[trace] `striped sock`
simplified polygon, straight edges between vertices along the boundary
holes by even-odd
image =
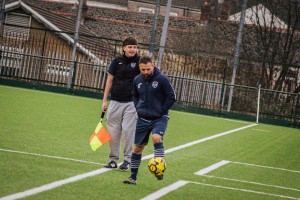
[[[141,159],[142,155],[140,154],[132,153],[131,158],[131,178],[135,180],[137,179],[138,170],[141,162]]]
[[[163,143],[157,143],[155,144],[154,145],[154,157],[159,157],[164,158],[164,148]]]

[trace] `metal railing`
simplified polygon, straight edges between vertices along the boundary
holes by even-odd
[[[295,93],[290,93],[245,86],[236,85],[232,86],[224,83],[203,80],[192,78],[168,75],[175,88],[177,96],[177,101],[184,106],[192,106],[205,109],[218,111],[220,113],[227,112],[228,101],[229,97],[229,88],[233,87],[234,89],[230,113],[250,115],[258,119],[258,117],[282,120],[290,122],[292,124],[300,124],[300,95]],[[28,55],[17,53],[2,52],[2,56],[6,54],[11,56],[12,60],[1,63],[0,74],[0,78],[24,80],[52,86],[67,87],[69,72],[70,60],[58,59],[47,57]],[[86,90],[94,92],[103,92],[105,85],[107,74],[107,66],[103,66],[82,62],[76,61],[74,67],[74,72],[72,90]],[[257,105],[260,101],[260,106]]]
[[[264,118],[280,120],[286,121],[292,124],[300,124],[300,95],[297,93],[291,93],[280,91],[269,90],[256,87],[250,87],[239,85],[229,85],[226,75],[227,63],[225,57],[224,61],[214,58],[214,65],[220,64],[221,66],[218,71],[214,66],[205,65],[208,70],[199,71],[195,71],[194,65],[200,66],[203,59],[192,63],[186,55],[180,56],[166,52],[165,56],[167,65],[162,67],[162,71],[169,77],[175,88],[177,95],[177,102],[184,106],[189,106],[224,113],[228,112],[228,103],[230,87],[234,88],[230,113],[243,114],[253,116],[260,120]],[[74,64],[74,72],[72,78],[71,90],[83,90],[100,93],[104,91],[107,74],[107,68],[113,57],[116,53],[120,53],[120,41],[115,41],[107,40],[109,44],[113,47],[114,55],[101,56],[101,62],[96,63],[91,61],[89,57],[78,54],[74,63],[72,63],[69,52],[68,47],[63,44],[58,43],[53,39],[47,42],[41,37],[37,39],[32,38],[28,41],[24,41],[7,38],[0,38],[0,79],[22,80],[39,84],[44,85],[67,88],[68,79],[70,75],[70,65]],[[146,46],[141,45],[140,52],[147,51]],[[207,77],[208,81],[202,78]],[[93,50],[97,53],[97,48]],[[154,58],[157,56],[156,51]]]

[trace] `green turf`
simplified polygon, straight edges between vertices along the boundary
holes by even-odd
[[[180,180],[194,181],[166,195],[161,199],[279,199],[292,197],[300,198],[300,133],[299,129],[260,124],[259,125],[194,145],[166,154],[167,168],[164,181],[157,181],[147,168],[147,160],[142,161],[138,177],[138,186],[125,185],[121,182],[129,176],[131,172],[111,171],[61,186],[54,189],[36,194],[24,199],[140,199],[162,188],[170,185]],[[1,181],[0,190],[0,197],[10,195],[81,174],[102,168],[104,164],[108,162],[109,145],[105,144],[93,153],[87,141],[99,120],[101,108],[101,101],[93,99],[4,86],[0,86],[0,138],[0,177]],[[166,150],[211,136],[252,124],[250,122],[235,121],[225,119],[175,111],[171,111],[169,125],[164,141]],[[198,176],[193,173],[223,160],[233,161],[207,174],[209,176]],[[153,153],[153,146],[149,144],[145,149],[143,156]],[[86,163],[55,158],[50,156],[86,161]],[[24,153],[9,152],[9,150],[16,151]],[[245,164],[233,163],[240,162]]]

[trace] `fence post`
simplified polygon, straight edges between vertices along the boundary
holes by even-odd
[[[225,89],[226,73],[227,63],[227,59],[226,57],[224,66],[223,77],[221,91],[221,95],[219,105],[220,103],[219,110],[222,111],[223,111],[223,109],[224,103],[223,105],[224,100],[223,99],[225,95]]]
[[[115,41],[114,49],[114,53],[113,57],[115,57],[117,53],[117,41]]]
[[[293,123],[295,127],[298,127],[299,125],[297,119],[297,117],[300,113],[300,93],[298,93],[296,97],[295,111],[294,116],[294,121]]]
[[[40,68],[38,74],[39,72],[38,76],[38,80],[41,81],[41,77],[42,71],[44,61],[45,57],[44,59],[45,54],[44,56],[46,42],[47,32],[48,31],[44,30],[44,37],[42,46],[41,55]],[[46,64],[46,69],[45,69],[47,72],[47,66]],[[47,59],[46,62],[47,64]]]
[[[256,119],[256,123],[260,122],[259,121],[259,117],[260,105],[260,97],[261,85],[260,83],[258,87],[258,91],[257,106],[257,110]]]
[[[185,54],[185,59],[184,63],[185,61],[183,69],[183,74],[181,79],[180,92],[178,96],[178,100],[180,101],[182,97],[183,89],[185,74],[187,73],[185,73],[187,62],[187,58]]]
[[[71,85],[70,89],[73,93],[74,90],[74,88],[76,77],[77,65],[77,61],[75,59],[73,69],[73,73]]]

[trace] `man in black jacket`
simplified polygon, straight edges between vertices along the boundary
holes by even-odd
[[[102,111],[106,111],[108,106],[107,119],[107,127],[112,139],[110,142],[110,155],[109,153],[110,162],[104,167],[113,169],[118,167],[117,162],[120,157],[121,136],[123,135],[124,141],[124,147],[123,151],[124,155],[124,162],[118,168],[125,171],[129,170],[130,160],[130,156],[131,156],[137,117],[136,111],[132,99],[131,90],[132,92],[132,84],[134,77],[140,74],[138,63],[140,58],[137,53],[137,40],[132,37],[128,37],[123,42],[123,55],[115,57],[108,68],[108,75],[103,98]],[[111,94],[109,108],[107,102],[109,94]]]
[[[168,120],[169,120],[168,111],[176,101],[176,97],[174,89],[167,77],[161,73],[159,69],[154,66],[149,56],[142,56],[139,61],[140,75],[136,76],[133,82],[133,101],[137,112],[138,118],[136,128],[133,152],[131,156],[131,176],[127,179],[123,181],[123,183],[130,184],[137,184],[137,179],[138,169],[140,165],[143,149],[148,143],[150,134],[152,133],[152,139],[154,146],[154,157],[159,157],[164,158],[164,154],[163,137],[167,128]],[[156,176],[158,180],[163,180],[163,175]]]

